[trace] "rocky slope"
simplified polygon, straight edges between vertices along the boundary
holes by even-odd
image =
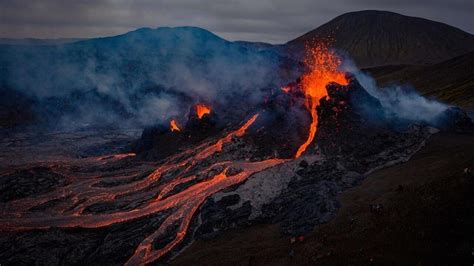
[[[372,173],[357,186],[336,196],[341,206],[335,218],[328,223],[319,226],[301,240],[287,236],[282,236],[278,226],[267,224],[254,225],[243,229],[237,228],[229,231],[211,240],[198,240],[186,250],[171,261],[171,265],[300,265],[410,265],[414,264],[429,265],[469,265],[472,260],[471,249],[474,217],[472,211],[474,200],[472,191],[474,187],[474,176],[463,172],[466,167],[472,167],[474,159],[474,136],[465,134],[440,133],[431,137],[424,148],[414,155],[409,162],[385,168]],[[379,206],[378,210],[370,206]]]
[[[453,58],[443,62],[427,66],[419,66],[405,65],[371,68],[364,70],[375,78],[380,86],[390,85],[395,83],[400,84],[407,84],[414,87],[426,97],[433,97],[447,103],[460,106],[470,110],[474,110],[474,53],[473,52]]]

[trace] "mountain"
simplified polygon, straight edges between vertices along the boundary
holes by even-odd
[[[450,104],[454,104],[470,110],[474,110],[474,51],[439,63],[427,66],[415,66],[411,65],[391,66],[372,68],[364,70],[370,73],[377,81],[382,86],[395,82],[402,83],[407,83],[412,85],[425,96],[432,97]]]
[[[237,95],[249,95],[248,90],[256,91],[269,87],[279,79],[278,69],[281,57],[274,51],[243,43],[228,41],[206,30],[195,27],[164,27],[155,29],[143,28],[117,36],[84,40],[71,43],[51,45],[0,45],[0,90],[16,90],[39,105],[48,105],[44,108],[48,114],[63,115],[64,109],[71,110],[73,116],[88,125],[95,121],[82,121],[81,116],[87,120],[108,121],[115,125],[123,121],[114,119],[124,114],[136,122],[145,119],[145,125],[166,121],[199,100],[213,103],[218,100],[224,107],[229,99],[237,99]],[[117,110],[122,110],[119,115],[106,114],[101,105],[93,106],[84,102],[102,103],[103,101],[117,105]],[[252,100],[245,103],[251,106]],[[165,110],[157,110],[165,106]]]
[[[66,93],[72,90],[119,86],[138,87],[153,80],[159,80],[164,82],[178,78],[183,75],[189,75],[200,78],[218,79],[223,77],[223,71],[246,66],[251,67],[260,64],[269,64],[273,61],[269,56],[254,49],[227,41],[206,30],[193,27],[180,27],[176,28],[142,28],[119,36],[91,39],[68,44],[40,46],[10,45],[0,45],[0,82],[3,87],[18,88],[25,88],[28,92],[41,96],[57,95],[59,93]],[[226,69],[217,67],[215,65],[225,65]]]
[[[412,64],[420,65],[437,63],[469,52],[474,50],[474,36],[457,28],[441,23],[421,18],[405,16],[395,13],[383,11],[358,11],[344,14],[337,17],[323,25],[287,43],[284,48],[293,54],[302,54],[304,50],[304,43],[316,39],[330,39],[333,46],[346,52],[353,58],[359,67],[369,67],[387,65]]]

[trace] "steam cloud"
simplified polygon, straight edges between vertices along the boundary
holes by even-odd
[[[366,90],[370,94],[379,100],[389,116],[394,116],[399,119],[423,122],[434,124],[438,116],[451,106],[446,105],[435,100],[427,99],[418,93],[414,88],[407,84],[391,85],[387,87],[381,88],[378,87],[375,80],[369,75],[356,68],[354,63],[350,60],[346,59],[343,67],[345,71],[353,73],[358,81]]]
[[[78,128],[87,125],[111,125],[123,127],[143,127],[168,122],[170,118],[184,119],[190,107],[197,102],[204,102],[221,107],[231,105],[229,109],[238,110],[240,106],[229,103],[239,97],[243,97],[244,104],[251,105],[261,100],[260,89],[271,86],[278,81],[278,70],[279,58],[276,53],[262,52],[253,47],[227,41],[205,30],[191,27],[142,29],[119,36],[90,40],[66,45],[37,47],[31,46],[18,47],[10,46],[2,46],[0,50],[0,61],[4,62],[6,67],[0,70],[1,82],[2,87],[21,91],[38,102],[43,116],[54,117],[54,127]]]

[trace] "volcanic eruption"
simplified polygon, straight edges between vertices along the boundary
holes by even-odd
[[[154,159],[152,171],[145,174],[138,169],[122,172],[116,176],[79,178],[71,177],[68,184],[36,197],[27,197],[7,202],[2,209],[1,230],[16,231],[56,228],[101,228],[160,215],[159,221],[138,245],[125,264],[142,265],[158,261],[177,249],[195,232],[200,232],[197,214],[218,193],[236,193],[238,200],[249,193],[238,194],[237,187],[256,174],[263,174],[271,168],[286,164],[296,167],[305,153],[314,154],[323,152],[313,164],[300,171],[300,176],[311,175],[310,181],[330,187],[329,192],[339,191],[356,183],[367,172],[388,162],[411,156],[429,135],[429,131],[422,127],[410,128],[409,132],[394,132],[385,118],[380,118],[382,126],[376,129],[366,129],[364,106],[379,112],[382,107],[378,101],[364,90],[354,77],[340,70],[342,60],[324,44],[317,44],[309,47],[306,62],[307,72],[299,79],[280,90],[260,109],[256,108],[238,125],[226,125],[208,104],[198,103],[190,108],[188,121],[181,127],[174,118],[168,124],[145,130],[135,148],[137,156],[124,157],[116,156],[106,162],[110,167],[141,158]],[[274,214],[273,218],[283,223],[292,217],[299,217],[293,212],[308,205],[291,196],[265,199],[257,199],[255,204],[268,209],[267,215]],[[315,218],[310,215],[298,222],[292,221],[291,226],[306,223],[296,229],[298,233],[331,216],[336,208],[335,204],[327,208],[319,208]],[[287,182],[288,189],[279,188],[283,195],[292,193],[291,188],[299,189],[303,181]],[[369,137],[376,140],[370,149],[359,149],[358,145],[368,145]],[[308,148],[316,140],[321,141],[321,147],[310,152]],[[308,129],[292,138],[280,134]],[[42,208],[48,209],[48,215],[33,210]],[[310,116],[309,124],[296,118]],[[213,219],[201,219],[203,226]],[[286,212],[273,211],[280,208],[289,208]],[[359,136],[359,140],[351,142],[351,136]],[[382,135],[391,141],[380,140]],[[341,158],[326,159],[337,155]],[[301,194],[312,192],[302,190]],[[357,149],[366,152],[353,152]],[[322,180],[311,180],[318,177]]]
[[[321,43],[319,43],[307,49],[309,55],[306,59],[306,65],[310,68],[310,72],[302,76],[301,85],[307,100],[306,105],[311,115],[312,119],[307,140],[302,144],[296,153],[295,157],[298,158],[304,152],[314,139],[318,124],[318,118],[316,109],[321,99],[328,96],[326,88],[326,85],[333,82],[343,85],[347,85],[347,81],[344,73],[340,70],[341,60],[334,52],[329,50],[328,46]]]

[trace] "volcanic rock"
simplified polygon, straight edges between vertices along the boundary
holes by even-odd
[[[256,175],[238,188],[228,193],[238,194],[243,199],[250,200],[252,208],[251,222],[279,223],[283,233],[295,236],[307,234],[318,224],[327,222],[335,215],[339,207],[337,196],[340,192],[357,184],[369,173],[384,166],[406,161],[423,146],[425,141],[432,133],[429,127],[413,124],[400,129],[392,125],[393,121],[386,117],[383,107],[378,100],[370,95],[352,76],[348,75],[348,86],[331,83],[327,87],[329,97],[323,98],[317,108],[318,116],[318,128],[316,139],[302,158],[287,164],[288,172],[283,167],[275,167],[279,169],[275,176],[271,174],[273,170],[268,170]],[[255,133],[248,134],[247,138],[255,137],[260,139],[258,129]],[[287,99],[275,101],[269,103],[288,103]],[[276,104],[277,108],[268,108],[267,111],[282,108]],[[282,123],[279,127],[284,131],[286,126]],[[258,193],[267,194],[259,198]],[[203,210],[212,206],[204,205]],[[282,182],[272,182],[277,178]],[[265,182],[265,178],[273,180]]]
[[[260,114],[259,118],[249,131],[243,138],[246,145],[252,145],[257,147],[252,158],[293,158],[299,146],[307,136],[309,126],[311,122],[311,117],[305,106],[305,97],[301,92],[289,93],[284,93],[279,91],[270,97],[264,105],[263,110]]]
[[[65,186],[69,183],[66,177],[56,173],[47,167],[35,167],[30,169],[18,170],[0,177],[0,201],[5,202],[47,192],[61,186]]]
[[[435,121],[434,126],[444,131],[455,131],[459,132],[466,131],[474,131],[474,125],[473,123],[465,111],[458,107],[450,107],[440,114],[434,119]]]
[[[196,144],[208,137],[214,136],[222,130],[218,123],[219,123],[218,115],[213,112],[206,114],[200,119],[197,116],[195,109],[191,107],[185,127],[180,129],[180,131],[174,131],[170,130],[169,126],[162,125],[146,128],[143,132],[141,137],[135,144],[134,151],[143,158],[156,160],[166,158],[166,157],[175,153],[185,147],[188,147]]]
[[[195,236],[200,239],[209,239],[213,238],[223,231],[232,228],[239,226],[241,227],[249,224],[249,216],[251,215],[252,209],[250,202],[247,201],[237,208],[229,208],[232,206],[240,202],[240,196],[236,194],[230,194],[232,195],[225,196],[216,202],[212,199],[207,201],[202,208],[201,217],[206,217],[202,221],[195,233]]]
[[[80,228],[66,229],[54,228],[47,230],[26,231],[18,233],[14,235],[4,234],[0,235],[0,257],[5,265],[32,265],[36,264],[53,265],[65,264],[84,265],[123,265],[126,260],[132,255],[135,248],[146,236],[154,231],[165,219],[170,211],[166,211],[148,217],[124,223],[115,224],[105,228],[95,229],[86,229]]]
[[[349,83],[346,87],[335,83],[330,83],[327,87],[329,97],[323,98],[317,108],[318,116],[318,129],[315,142],[324,155],[328,157],[339,157],[348,160],[354,159],[359,162],[359,169],[352,169],[361,172],[367,171],[364,159],[378,154],[388,149],[401,140],[402,132],[398,132],[397,129],[391,126],[391,122],[385,115],[384,109],[378,100],[366,92],[354,77],[348,76]]]

